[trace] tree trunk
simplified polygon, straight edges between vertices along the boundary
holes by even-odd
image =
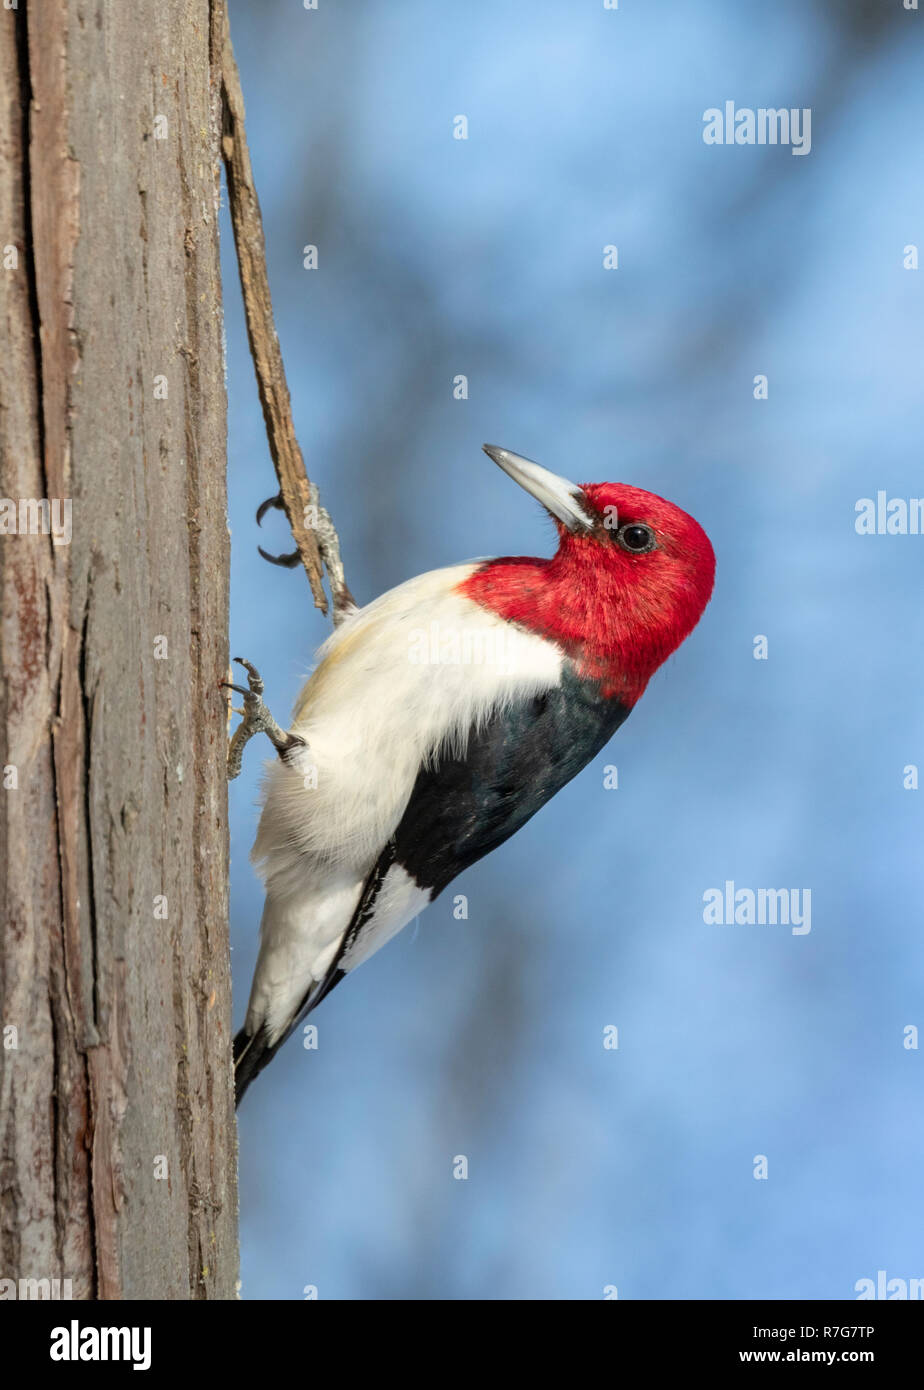
[[[206,0],[32,0],[0,11],[0,282],[4,347],[0,365],[0,664],[0,1279],[70,1279],[74,1298],[234,1298],[237,1269],[236,1136],[232,1101],[227,889],[226,707],[217,685],[227,670],[228,585],[222,320],[218,250],[221,14]]]

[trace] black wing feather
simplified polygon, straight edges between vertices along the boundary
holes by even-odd
[[[472,731],[464,757],[441,757],[437,763],[420,771],[407,808],[395,834],[395,859],[421,887],[432,889],[432,900],[461,872],[508,839],[599,752],[630,713],[630,707],[602,696],[596,683],[582,681],[567,667],[561,685],[494,715],[482,728]]]

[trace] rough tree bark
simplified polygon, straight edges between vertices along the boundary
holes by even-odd
[[[0,497],[0,577],[0,1279],[71,1279],[74,1298],[233,1298],[237,1279],[235,1137],[230,1060],[230,990],[227,924],[226,707],[217,685],[227,670],[228,560],[225,485],[225,418],[218,229],[223,14],[206,0],[31,0],[0,12]],[[21,499],[73,500],[70,543],[21,531],[43,512],[19,506]]]

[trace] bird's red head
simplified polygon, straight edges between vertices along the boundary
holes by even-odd
[[[575,485],[510,452],[485,446],[492,458],[545,505],[556,521],[561,542],[552,560],[510,556],[484,564],[463,584],[463,591],[472,599],[518,625],[558,643],[573,660],[582,676],[599,682],[605,694],[630,706],[637,701],[655,670],[680,644],[700,619],[713,590],[715,559],[710,540],[696,521],[673,503],[641,489],[617,483]]]

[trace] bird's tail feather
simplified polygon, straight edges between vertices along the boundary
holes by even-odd
[[[255,1034],[249,1034],[242,1028],[235,1036],[233,1049],[235,1080],[235,1105],[239,1106],[242,1098],[249,1085],[262,1070],[267,1066],[289,1034],[285,1034],[274,1044],[269,1044],[267,1028],[263,1024]]]
[[[265,1023],[252,1035],[242,1028],[235,1036],[233,1048],[235,1079],[235,1107],[239,1106],[245,1092],[253,1080],[269,1063],[308,1013],[312,1011],[344,976],[344,972],[338,968],[335,961],[322,982],[310,989],[289,1023],[272,1044]]]

